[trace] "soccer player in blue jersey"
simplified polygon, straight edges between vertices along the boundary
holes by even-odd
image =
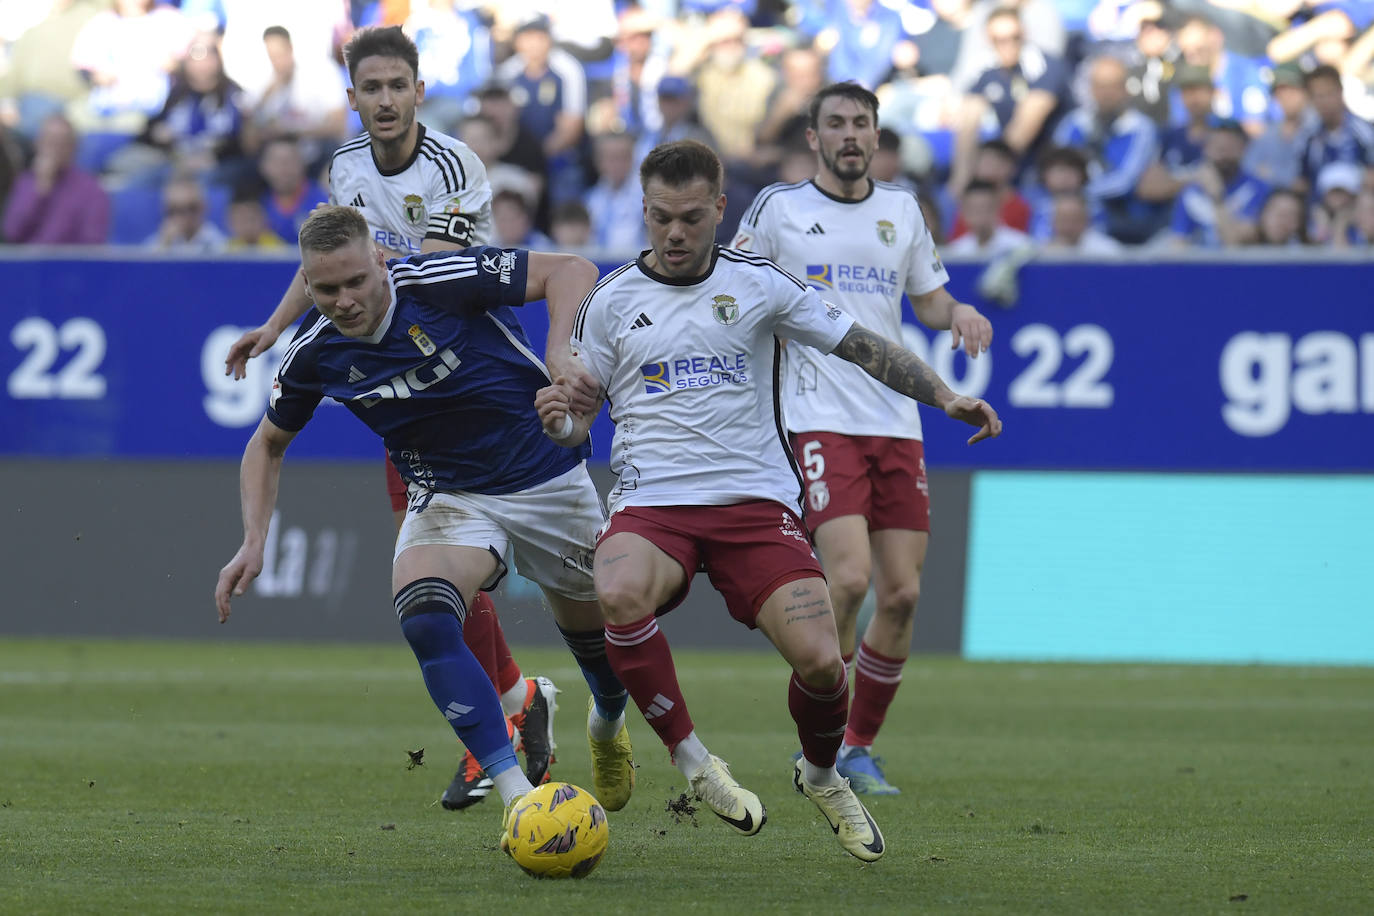
[[[259,575],[284,452],[324,397],[334,398],[383,438],[392,461],[408,483],[409,507],[398,536],[392,574],[396,612],[432,698],[509,805],[532,785],[518,767],[496,691],[462,638],[467,608],[479,590],[494,588],[506,572],[512,554],[522,574],[540,586],[593,694],[588,728],[596,796],[609,811],[627,803],[635,779],[624,715],[627,693],[607,662],[601,616],[591,575],[595,537],[603,522],[599,498],[585,469],[586,447],[563,448],[547,436],[534,406],[535,393],[551,381],[510,307],[547,297],[550,307],[575,308],[597,279],[596,267],[580,257],[483,247],[385,261],[362,215],[352,207],[330,206],[317,209],[301,228],[302,277],[318,311],[307,315],[280,366],[265,416],[246,447],[241,470],[244,543],[220,574],[215,595],[221,622],[228,620],[231,602]]]

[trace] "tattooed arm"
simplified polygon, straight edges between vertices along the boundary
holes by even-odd
[[[969,443],[1000,435],[1002,424],[993,408],[982,400],[958,396],[948,388],[931,367],[910,351],[855,323],[834,350],[835,355],[858,366],[887,387],[919,402],[942,409],[951,418],[979,427]]]

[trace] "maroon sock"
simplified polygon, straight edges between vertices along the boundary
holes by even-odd
[[[833,686],[820,688],[805,684],[794,672],[789,683],[789,709],[797,727],[803,754],[806,760],[820,768],[834,765],[844,732],[848,713],[849,696],[847,676],[842,673],[841,680]]]
[[[862,642],[858,648],[853,703],[848,725],[843,740],[848,746],[867,747],[872,745],[884,721],[889,707],[900,685],[905,659],[891,658],[876,652]]]
[[[498,624],[491,600],[485,593],[478,591],[469,608],[463,627],[464,643],[476,658],[495,687],[497,685],[499,670],[495,653],[492,643],[492,631]],[[499,696],[501,691],[498,685],[497,690]]]
[[[653,615],[648,616],[627,625],[605,624],[606,656],[611,666],[652,728],[670,751],[693,731],[694,727],[680,690],[670,649],[666,638],[661,632]]]
[[[523,679],[523,674],[506,642],[500,620],[490,599],[484,592],[480,594],[490,609],[493,622],[491,642],[497,675],[494,681],[498,694],[504,694]]]

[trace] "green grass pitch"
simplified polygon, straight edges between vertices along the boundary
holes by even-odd
[[[678,823],[665,808],[685,786],[641,718],[631,718],[640,782],[629,808],[611,815],[611,849],[595,875],[583,882],[537,882],[498,852],[499,800],[453,814],[436,805],[458,759],[452,734],[427,697],[410,654],[399,637],[395,644],[363,647],[23,640],[0,641],[0,913],[13,913],[711,913],[1374,913],[1374,669],[985,664],[914,658],[878,747],[903,794],[870,803],[889,843],[885,859],[867,867],[843,854],[817,812],[790,788],[790,757],[797,744],[786,711],[786,674],[779,659],[764,654],[678,651],[678,668],[700,735],[768,806],[769,823],[758,837],[742,839],[707,814]],[[591,779],[582,726],[587,691],[566,652],[533,648],[516,653],[529,673],[548,673],[561,686],[556,777],[586,785]],[[422,747],[425,765],[407,770],[408,751]]]

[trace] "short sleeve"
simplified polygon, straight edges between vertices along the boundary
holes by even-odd
[[[775,235],[775,216],[778,210],[778,206],[766,207],[767,199],[773,189],[765,189],[755,200],[742,219],[730,247],[748,251],[776,260],[778,247]]]
[[[445,148],[435,156],[428,182],[428,199],[434,201],[426,227],[425,239],[437,239],[459,249],[486,241],[478,236],[479,228],[489,220],[492,194],[485,167],[475,155],[462,155],[457,149]]]
[[[490,246],[481,246],[454,252],[445,251],[407,257],[389,262],[389,270],[397,291],[453,313],[525,304],[529,252],[522,249],[506,249]]]
[[[1171,223],[1171,228],[1173,232],[1181,236],[1190,237],[1197,225],[1188,212],[1186,204],[1191,189],[1185,189],[1177,198],[1174,205]]]
[[[774,300],[777,304],[775,335],[813,347],[824,353],[831,353],[855,323],[853,318],[835,305],[822,299],[818,292],[779,270],[774,281]]]
[[[266,413],[268,420],[281,429],[294,432],[303,428],[311,418],[322,398],[322,391],[315,368],[316,362],[308,344],[300,345],[301,338],[317,333],[326,319],[313,312],[315,319],[308,318],[301,323],[288,354],[279,367],[271,388]]]
[[[599,297],[594,289],[584,300],[577,313],[570,342],[573,353],[577,355],[604,391],[609,388],[614,372],[616,361],[613,343],[606,332],[607,324],[607,314],[609,303],[604,292]]]
[[[921,296],[949,283],[949,276],[938,254],[932,233],[925,221],[923,213],[918,204],[915,208],[915,221],[917,229],[910,251],[905,291],[912,296]]]

